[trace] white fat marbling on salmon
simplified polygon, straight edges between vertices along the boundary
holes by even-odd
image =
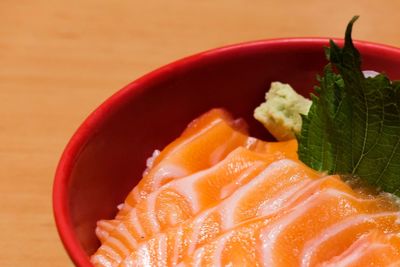
[[[129,243],[129,249],[133,249],[137,247],[137,241],[132,235],[125,225],[124,223],[121,223],[117,226],[116,231],[117,231],[125,237]]]
[[[183,167],[172,164],[161,164],[153,167],[154,161],[158,156],[161,152],[159,150],[155,150],[150,158],[146,162],[147,168],[143,175],[147,175],[152,167],[158,169],[154,169],[154,174],[152,186],[153,191],[157,189],[161,186],[162,182],[165,178],[171,178],[182,177],[188,175],[188,171]],[[203,135],[205,133],[224,121],[220,118],[216,118],[215,120],[211,122],[204,128],[189,138],[186,139],[176,146],[164,157],[163,161],[168,162],[169,158],[187,145]],[[137,202],[146,197],[147,194],[142,194],[137,186],[133,190],[133,199]],[[129,210],[129,207],[126,208]]]
[[[346,267],[360,259],[366,254],[374,250],[378,249],[382,249],[386,247],[391,247],[387,244],[384,244],[376,242],[371,243],[364,239],[368,239],[368,234],[363,235],[355,242],[344,252],[339,256],[332,258],[329,263],[325,263],[321,264],[321,267]]]
[[[221,145],[214,150],[210,155],[210,157],[209,162],[211,166],[212,166],[218,163],[222,156],[226,150],[227,146],[227,144],[223,144],[225,145]]]
[[[294,193],[288,201],[285,206],[290,206],[297,201],[298,201],[299,198],[304,197],[304,196],[308,191],[310,194],[310,196],[315,193],[317,193],[313,190],[325,190],[322,188],[323,189],[317,188],[326,181],[332,179],[333,176],[326,176],[321,178],[311,181],[308,185],[307,185],[300,190]]]
[[[128,267],[135,266],[148,267],[153,266],[154,261],[161,263],[160,267],[161,266],[167,266],[167,256],[168,258],[167,249],[167,238],[166,234],[159,234],[157,240],[156,238],[156,243],[151,243],[152,245],[146,242],[139,245],[134,253],[132,253],[127,257],[123,260],[119,266],[123,266]],[[155,246],[155,254],[152,254],[151,251]]]
[[[157,189],[161,184],[162,180],[167,177],[182,177],[187,175],[187,171],[183,168],[178,166],[173,165],[169,165],[162,164],[158,170],[156,170],[156,174],[154,175],[153,186],[153,190]],[[205,133],[224,121],[220,118],[217,118],[205,127],[192,136],[186,139],[176,146],[165,156],[164,161],[167,162],[170,157],[179,151],[187,145],[203,135]]]
[[[236,207],[238,201],[243,198],[250,188],[248,184],[246,186],[241,188],[237,191],[224,200],[218,205],[206,210],[199,214],[197,214],[192,224],[192,233],[188,241],[189,245],[188,250],[188,254],[190,254],[195,250],[201,227],[210,214],[214,212],[218,212],[222,221],[222,229],[228,229],[230,225],[233,225],[233,214]],[[253,171],[261,165],[259,164],[255,164],[243,173],[237,180],[242,180],[249,175]]]
[[[102,227],[102,229],[108,230],[112,230],[114,225],[115,224],[111,222],[115,220],[101,220],[97,222],[97,225]]]
[[[115,225],[114,220],[101,220],[97,222],[97,226],[95,230],[95,232],[97,236],[100,240],[105,240],[107,237],[108,239],[109,234],[114,228],[116,224]]]
[[[305,196],[303,195],[310,191],[310,195],[314,193],[316,193],[312,191],[316,189],[320,190],[317,188],[327,180],[332,179],[332,176],[325,176],[325,177],[313,180],[309,182],[305,181],[305,186],[302,186],[302,184],[296,185],[291,189],[288,190],[293,190],[293,192],[287,192],[283,193],[288,197],[285,202],[282,208],[286,208],[291,206],[300,198]],[[260,209],[260,213],[259,211],[256,216],[263,216],[272,214],[270,212],[269,214],[267,207],[264,208],[266,209]],[[299,188],[299,190],[296,190],[297,185]],[[280,202],[280,200],[277,201]]]
[[[224,199],[229,196],[239,187],[243,184],[244,184],[245,179],[246,181],[250,175],[256,170],[261,167],[264,163],[260,161],[261,162],[256,162],[239,176],[230,183],[222,187],[220,191],[220,199]]]
[[[196,250],[196,252],[193,256],[193,258],[192,267],[201,267],[202,265],[202,260],[204,257],[204,253],[205,255],[206,251],[204,247],[199,248],[201,249]]]
[[[116,266],[123,267],[132,267],[147,266],[151,266],[151,261],[152,263],[151,257],[151,253],[149,252],[149,248],[145,245],[143,244],[139,246],[138,245],[137,249],[128,256],[118,265]]]
[[[364,214],[358,215],[345,219],[342,221],[329,227],[313,239],[308,241],[305,245],[303,250],[301,254],[302,264],[301,266],[304,267],[310,266],[311,262],[311,258],[318,248],[322,244],[340,233],[352,227],[365,223],[375,223],[376,225],[375,219],[382,217],[387,217],[392,216],[398,219],[400,215],[400,212],[381,212],[383,213],[368,214]]]
[[[109,232],[106,230],[101,229],[101,227],[96,227],[95,232],[96,235],[98,239],[104,241],[102,240],[107,240],[105,239],[109,236]]]
[[[189,245],[188,250],[188,254],[191,254],[196,248],[201,228],[203,224],[210,214],[215,212],[219,213],[221,220],[221,230],[224,231],[230,229],[239,222],[234,222],[234,214],[239,202],[245,198],[255,188],[267,180],[273,177],[277,174],[277,171],[282,170],[283,166],[290,168],[296,166],[296,163],[290,160],[281,160],[272,164],[261,173],[250,181],[250,182],[231,194],[229,197],[224,200],[218,205],[211,208],[197,215],[192,224],[192,233],[188,241]],[[271,213],[275,210],[277,212],[280,207],[285,201],[288,198],[295,192],[303,187],[307,184],[308,179],[307,180],[297,183],[282,195],[278,195],[277,197],[270,200],[272,204],[269,207],[268,212]]]
[[[167,236],[164,234],[162,234],[158,239],[157,237],[158,242],[157,247],[157,253],[156,258],[157,258],[159,263],[161,263],[161,266],[166,266],[167,260],[167,240]]]
[[[136,203],[140,201],[142,197],[139,190],[138,186],[134,186],[136,187],[132,190],[133,197]],[[125,209],[133,208],[131,207],[129,207],[125,206]],[[125,204],[129,204],[126,202],[125,200]]]
[[[145,233],[138,218],[137,214],[137,210],[134,208],[135,209],[131,209],[129,213],[129,222],[131,226],[133,226],[134,229],[138,235],[144,237],[145,235]]]
[[[290,160],[278,160],[280,161],[273,162],[258,175],[249,182],[241,187],[236,191],[229,197],[224,201],[219,209],[221,215],[222,221],[222,229],[228,229],[234,226],[234,214],[239,202],[250,193],[248,192],[255,189],[254,188],[262,184],[265,180],[277,175],[283,171],[287,168],[292,168],[296,167],[296,163]]]
[[[197,191],[195,187],[195,183],[202,178],[215,173],[222,165],[226,164],[227,158],[218,164],[211,167],[205,170],[200,171],[188,176],[173,181],[159,188],[156,192],[151,194],[157,194],[165,189],[170,189],[177,192],[182,196],[186,198],[190,204],[193,212],[197,212],[199,209],[199,202],[198,195]]]
[[[111,236],[107,239],[107,243],[102,245],[99,249],[99,251],[101,251],[108,255],[111,260],[111,261],[107,259],[102,257],[102,255],[96,255],[91,258],[91,260],[93,263],[100,259],[97,257],[101,257],[100,261],[104,262],[106,260],[108,265],[109,263],[111,267],[112,266],[116,265],[114,264],[119,264],[123,258],[130,254],[130,250],[118,239],[115,238]]]
[[[211,213],[218,212],[222,220],[232,222],[230,223],[226,223],[221,228],[221,230],[228,230],[236,224],[241,222],[234,222],[233,214],[238,202],[251,192],[251,189],[259,186],[262,181],[271,177],[277,174],[276,170],[281,170],[283,165],[289,168],[297,166],[296,163],[290,160],[281,160],[267,167],[261,174],[254,178],[247,184],[239,189],[218,205],[204,211],[197,215],[191,223],[191,227],[192,229],[190,237],[184,242],[188,242],[188,250],[187,252],[190,256],[196,249],[198,240],[200,235],[200,231],[202,226]],[[304,187],[310,179],[304,178],[308,180],[298,182],[287,191],[285,191],[284,195],[289,198],[292,193]],[[270,201],[275,203],[273,206],[277,212],[280,206],[276,204],[276,200],[279,199],[278,202],[284,203],[280,195]],[[177,242],[175,245],[181,244],[183,241],[176,240]],[[297,177],[291,180],[298,181],[300,177]],[[273,213],[270,209],[269,213]],[[304,174],[303,177],[307,177]],[[179,251],[176,248],[175,251]],[[177,255],[173,257],[179,257]],[[292,177],[287,178],[291,179]]]
[[[250,149],[252,149],[258,141],[258,139],[253,137],[248,137],[245,144],[245,148]]]
[[[208,169],[208,170],[198,172],[194,174],[180,179],[172,182],[168,184],[164,187],[162,187],[159,189],[169,188],[174,191],[178,193],[186,199],[190,205],[193,213],[197,212],[200,208],[199,202],[198,193],[195,187],[195,183],[201,178],[206,176],[215,171],[216,170],[212,170]]]
[[[288,188],[282,193],[275,197],[267,200],[268,201],[263,202],[260,206],[256,214],[256,217],[264,216],[273,214],[274,213],[285,207],[290,206],[292,199],[294,202],[293,196],[295,193],[302,189],[309,184],[310,184],[310,180],[308,179],[299,182]]]
[[[91,257],[91,261],[93,264],[97,264],[101,266],[108,267],[113,267],[113,264],[107,259],[103,256],[101,255],[98,255]]]
[[[171,226],[173,226],[179,223],[180,221],[178,219],[178,214],[174,212],[169,212],[167,216],[168,216],[168,224]]]
[[[229,143],[235,138],[236,138],[237,134],[235,131],[230,138],[225,142],[217,147],[210,153],[209,160],[210,165],[212,166],[218,163],[223,156],[227,148]]]
[[[145,213],[149,216],[147,216],[150,227],[153,233],[157,233],[160,232],[160,225],[157,217],[156,208],[156,203],[158,195],[159,194],[150,194],[146,200],[147,208],[147,212]]]
[[[170,151],[166,157],[167,159],[171,155],[182,149],[182,147],[184,147],[188,144],[192,142],[196,139],[203,135],[205,133],[224,121],[222,118],[216,118],[216,119],[208,124],[207,127],[204,128],[199,131],[195,134],[189,138],[186,139],[176,146]]]
[[[183,177],[188,175],[189,171],[185,168],[182,166],[177,165],[173,164],[164,164],[158,168],[155,172],[153,176],[153,180],[152,187],[153,191],[156,190],[162,186],[163,182],[166,178],[170,178]]]
[[[372,251],[379,249],[383,249],[391,246],[387,244],[375,243],[371,243],[373,244],[368,244],[367,246],[363,246],[356,250],[353,250],[351,255],[349,255],[345,258],[340,261],[341,262],[337,262],[332,266],[339,267],[344,267],[349,265],[350,264],[355,262],[360,259],[366,254],[370,253]]]
[[[183,236],[184,234],[181,226],[179,226],[176,231],[174,237],[174,243],[173,254],[171,258],[171,262],[173,266],[176,266],[178,262],[179,256],[182,249],[183,240]]]
[[[102,220],[97,223],[97,226],[95,231],[100,240],[105,240],[109,237],[111,232],[119,225],[120,221],[115,219],[111,219],[113,220]]]
[[[200,213],[196,215],[195,219],[191,222],[192,228],[191,234],[188,240],[188,254],[193,253],[196,248],[198,239],[199,237],[201,228],[205,221],[212,213],[217,212],[221,215],[220,216],[223,225],[221,230],[229,228],[228,224],[232,226],[232,223],[227,223],[233,221],[233,214],[236,207],[236,203],[245,195],[243,194],[236,195],[240,192],[234,192],[233,194],[224,200],[219,204]],[[247,186],[246,189],[242,188],[240,189],[243,193],[248,191],[249,189]],[[243,174],[248,175],[247,172]]]
[[[304,194],[310,191],[311,191],[327,180],[331,179],[331,177],[330,176],[327,176],[317,179],[314,180],[309,183],[303,188],[292,195],[291,199],[289,201],[290,205],[293,202],[297,201],[300,197],[304,196]],[[312,191],[311,193],[313,193]]]
[[[215,211],[215,207],[212,208],[207,210],[197,215],[192,223],[192,232],[188,240],[188,248],[187,250],[189,255],[193,253],[195,251],[201,228],[203,224],[210,214]]]
[[[261,256],[263,260],[264,266],[268,266],[270,267],[275,266],[273,259],[273,250],[275,246],[275,242],[283,231],[297,219],[304,215],[309,209],[313,208],[317,204],[322,202],[321,198],[332,197],[345,197],[356,200],[362,202],[367,200],[357,198],[344,192],[334,189],[324,189],[324,190],[317,192],[309,197],[309,198],[298,205],[294,207],[292,211],[284,216],[273,224],[265,228],[262,232],[260,236],[261,246]]]
[[[205,127],[180,143],[171,149],[164,159],[167,164],[161,164],[158,166],[154,166],[154,161],[160,154],[160,150],[155,150],[150,158],[148,158],[146,163],[147,167],[144,174],[147,175],[151,168],[154,168],[154,175],[152,183],[153,191],[162,185],[164,178],[171,178],[182,177],[188,175],[188,171],[184,167],[172,163],[168,163],[170,158],[181,150],[186,146],[202,136],[216,126],[224,122],[224,120],[220,118],[216,118]],[[234,132],[232,136],[219,146],[218,145],[210,155],[211,163],[216,163],[225,151],[227,146],[226,143],[238,134]],[[97,231],[99,238],[106,238],[109,236],[109,232],[113,230],[116,226],[109,228],[102,228],[101,225]],[[146,198],[146,194],[135,187],[132,192],[133,199],[138,202],[142,199]],[[117,216],[117,220],[123,218],[127,211],[131,210],[133,207],[126,203],[118,206],[122,212]]]
[[[130,252],[128,248],[118,239],[114,237],[110,236],[107,240],[108,243],[111,249],[113,246],[119,249],[122,253],[122,255],[118,253],[116,252],[119,256],[120,255],[122,259],[123,258],[128,255],[130,254]]]
[[[208,169],[198,172],[194,174],[171,182],[161,187],[149,195],[145,201],[147,209],[146,213],[149,225],[152,233],[156,233],[160,232],[160,223],[157,216],[156,207],[156,202],[161,192],[165,190],[172,190],[184,197],[187,202],[191,205],[192,213],[196,214],[200,209],[198,193],[195,187],[195,183],[208,175],[213,174],[220,169],[221,165],[216,165]],[[134,227],[137,233],[142,236],[147,236],[144,232],[137,214],[137,211],[134,207],[129,213],[129,220]],[[255,164],[244,170],[240,176],[236,177],[236,179],[240,179],[244,176],[248,176],[258,164]],[[179,223],[178,219],[174,218],[173,214],[169,214],[169,222],[171,226]],[[228,162],[221,162],[222,166]]]
[[[123,260],[118,267],[136,267],[137,265],[135,261],[132,261],[134,260],[130,257],[132,256],[129,256]]]
[[[100,249],[101,250],[106,254],[115,262],[121,262],[122,258],[121,257],[115,250],[108,246],[101,246]],[[98,256],[101,256],[99,255],[95,255],[94,258]]]
[[[214,251],[212,256],[213,262],[213,266],[221,266],[222,256],[222,254],[226,244],[235,232],[231,231],[221,236],[223,237],[218,238],[218,241],[216,242]]]
[[[195,213],[199,211],[200,207],[197,188],[196,190],[195,185],[200,179],[209,175],[212,175],[217,172],[220,168],[226,164],[228,164],[232,157],[228,157],[222,161],[218,164],[213,166],[208,169],[201,171],[191,175],[171,182],[160,188],[161,191],[164,188],[170,188],[186,198],[190,204],[192,208],[192,212]],[[247,167],[243,172],[232,180],[237,181],[241,179],[244,179],[254,171],[261,162],[259,163],[255,163],[251,166]],[[234,150],[233,154],[239,150],[242,148]]]
[[[147,246],[141,245],[136,252],[138,256],[136,259],[136,266],[144,266],[142,267],[152,266],[152,255],[149,250],[149,247]]]

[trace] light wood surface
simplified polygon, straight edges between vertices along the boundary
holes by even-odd
[[[399,15],[400,1],[360,1],[340,0],[330,1],[302,0],[271,1],[265,0],[171,0],[167,1],[99,0],[88,1],[12,0],[0,0],[0,230],[0,266],[73,266],[59,240],[53,220],[51,198],[53,175],[60,155],[70,136],[88,114],[106,98],[130,81],[155,68],[187,55],[207,49],[237,42],[277,37],[300,36],[319,36],[342,37],[347,21],[355,14],[362,15],[354,30],[354,38],[400,46]]]

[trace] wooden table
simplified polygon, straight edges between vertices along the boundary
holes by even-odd
[[[276,37],[299,36],[321,36],[342,37],[348,20],[355,14],[360,14],[361,18],[356,24],[354,38],[400,46],[399,17],[400,1],[358,1],[340,0],[330,1],[302,0],[275,1],[269,0],[216,0],[124,1],[88,0],[82,1],[18,0],[1,0],[0,5],[0,194],[0,266],[72,266],[61,244],[53,221],[51,199],[53,176],[60,155],[70,136],[88,114],[111,94],[132,80],[157,67],[184,56],[207,49],[237,42]]]

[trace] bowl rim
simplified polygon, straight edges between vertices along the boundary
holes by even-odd
[[[68,197],[69,191],[68,186],[69,180],[74,164],[82,149],[102,123],[116,111],[118,107],[142,92],[150,82],[170,75],[172,70],[214,59],[223,55],[231,55],[239,51],[245,51],[265,47],[265,48],[278,46],[289,47],[295,47],[299,45],[316,46],[322,46],[327,45],[330,39],[341,45],[344,40],[340,38],[318,37],[292,37],[290,38],[279,38],[238,43],[208,50],[180,59],[156,69],[131,82],[116,92],[108,98],[93,111],[83,122],[77,129],[70,139],[63,151],[57,166],[54,179],[53,186],[52,202],[53,206],[53,213],[59,236],[70,258],[77,266],[84,267],[92,267],[89,257],[82,248],[75,233],[73,225],[70,217],[70,211],[68,205]],[[400,58],[400,49],[393,46],[366,41],[354,40],[355,45],[363,50],[378,51],[387,55],[397,54]]]

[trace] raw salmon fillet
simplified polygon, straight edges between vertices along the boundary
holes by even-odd
[[[377,194],[367,188],[353,188],[337,175],[327,175],[313,170],[297,159],[297,142],[293,140],[284,142],[264,142],[248,136],[243,122],[233,120],[224,111],[215,109],[195,120],[178,139],[165,148],[153,161],[145,172],[143,180],[129,195],[116,219],[100,222],[97,231],[103,244],[90,259],[95,266],[119,266],[123,267],[148,266],[264,266],[272,267],[400,266],[400,212],[396,203],[385,194]]]
[[[208,168],[219,162],[227,156],[230,152],[239,147],[244,147],[256,152],[264,152],[268,154],[277,153],[290,157],[297,158],[297,143],[292,141],[284,142],[280,146],[273,143],[267,143],[247,135],[247,127],[244,121],[240,120],[233,120],[227,112],[221,109],[213,109],[191,122],[182,135],[170,144],[156,157],[148,170],[146,170],[142,179],[139,183],[127,197],[122,209],[117,215],[117,218],[123,215],[138,202],[147,197],[147,195],[173,179],[183,177]]]
[[[143,178],[127,197],[121,209],[114,220],[102,220],[98,222],[96,233],[99,239],[103,242],[119,223],[119,220],[125,216],[139,201],[144,199],[152,192],[168,182],[174,179],[180,178],[208,168],[214,165],[226,157],[230,152],[239,147],[245,147],[253,151],[270,154],[281,154],[293,158],[297,158],[296,150],[298,144],[294,141],[282,142],[282,146],[274,143],[267,143],[248,136],[246,133],[246,124],[241,120],[233,120],[227,112],[221,109],[212,109],[189,124],[189,125],[179,138],[170,144],[160,153],[155,153],[153,158],[149,161],[148,168],[144,173]]]
[[[141,244],[119,266],[176,266],[184,257],[188,258],[193,257],[194,251],[209,243],[234,227],[261,217],[257,223],[251,222],[248,227],[239,227],[234,231],[254,231],[253,227],[259,228],[272,222],[284,214],[288,216],[301,208],[306,208],[305,201],[315,206],[315,202],[321,201],[320,204],[329,206],[327,202],[322,201],[320,195],[327,194],[332,197],[332,209],[341,210],[336,204],[347,205],[347,208],[359,207],[359,200],[362,204],[360,208],[365,209],[367,214],[359,214],[325,229],[322,233],[299,247],[303,247],[300,257],[305,266],[316,266],[315,263],[335,256],[351,244],[357,236],[374,228],[399,230],[396,221],[399,217],[391,202],[384,198],[371,199],[359,196],[346,184],[342,182],[338,176],[327,176],[320,179],[321,175],[312,174],[311,170],[307,173],[302,164],[287,160],[281,160],[272,164],[263,172],[247,184],[243,186],[214,208],[206,211],[179,226],[159,234],[150,240]],[[231,262],[235,266],[256,266],[256,254],[246,262]],[[311,226],[302,225],[303,230],[310,232],[308,228],[315,225],[311,216],[315,210],[311,210],[309,214],[302,214],[312,222]],[[250,252],[246,246],[249,241],[240,239],[241,235],[232,238],[238,238],[244,246],[242,250]],[[218,261],[200,262],[199,266],[214,266]],[[274,266],[301,266],[300,262],[296,263],[291,262]],[[158,254],[161,244],[165,244],[166,253]],[[253,233],[252,240],[261,235],[259,231]],[[230,262],[219,262],[221,266],[229,265]],[[332,214],[344,217],[343,213]],[[293,255],[293,251],[283,253]],[[197,265],[189,261],[189,265]],[[367,212],[377,212],[372,215]],[[288,234],[284,236],[291,236],[295,234]],[[296,247],[294,251],[299,251]],[[198,254],[202,259],[202,254]],[[231,252],[236,255],[235,251]]]
[[[169,252],[165,255],[175,255],[165,259],[169,266],[174,266],[182,259],[184,255],[188,255],[201,245],[209,241],[240,223],[251,219],[257,216],[262,216],[275,213],[287,207],[292,205],[302,197],[308,194],[320,186],[316,181],[323,181],[316,179],[322,176],[318,173],[304,168],[301,163],[286,159],[275,161],[268,166],[249,182],[233,192],[230,196],[223,200],[217,205],[205,210],[189,220],[181,224],[177,227],[168,229],[167,231],[159,234],[150,240],[139,245],[134,253],[129,256],[125,261],[151,262],[151,265],[157,266],[157,262],[151,261],[156,259],[141,257],[137,255],[151,255],[150,251],[154,251],[154,245],[158,244],[161,240],[167,238]],[[290,201],[287,199],[293,195],[298,195]]]
[[[155,191],[148,195],[148,197],[140,202],[122,219],[118,225],[112,232],[93,257],[94,262],[97,256],[107,257],[110,263],[115,264],[128,255],[128,251],[135,248],[138,242],[143,241],[150,238],[161,231],[187,220],[195,215],[208,208],[215,206],[223,199],[229,196],[240,187],[245,184],[262,171],[271,163],[283,157],[280,153],[264,154],[257,153],[241,147],[230,153],[225,159],[209,169],[198,172],[189,176],[174,180],[164,185]]]
[[[350,237],[344,232],[338,231],[332,239],[323,234],[328,229],[338,229],[340,223],[346,220],[350,227],[358,228],[356,217],[362,215],[374,225],[370,228],[397,233],[400,229],[398,223],[399,213],[394,211],[386,211],[386,204],[382,205],[379,200],[362,198],[333,188],[327,188],[312,195],[292,208],[277,214],[256,218],[227,231],[212,241],[198,248],[191,254],[186,256],[179,266],[289,266],[318,266],[328,260],[344,253],[352,244],[356,244],[356,239],[359,235],[368,234],[368,228],[359,228],[355,236]],[[323,250],[318,250],[320,246],[312,247],[313,251],[307,245],[310,240],[320,240],[325,238],[324,243],[325,247],[329,246],[330,250],[328,255],[325,255]],[[319,258],[320,262],[307,261],[304,256],[309,252],[313,258]],[[399,256],[392,253],[390,257],[393,260],[400,260]],[[135,266],[127,262],[126,266]],[[160,254],[156,255],[162,261]],[[348,266],[346,265],[330,265],[334,266]],[[348,222],[353,220],[354,224]]]
[[[360,267],[368,267],[381,266],[396,267],[400,266],[400,234],[386,233],[381,230],[372,230],[371,232],[362,235],[345,251],[341,255],[337,256],[330,260],[319,265],[321,267],[333,267],[337,266]]]

